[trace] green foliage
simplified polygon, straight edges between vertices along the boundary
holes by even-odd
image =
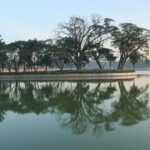
[[[142,51],[142,53],[148,54],[149,50],[149,46],[150,32],[149,30],[142,28],[139,27],[133,24],[129,23],[122,23],[124,24],[120,24],[120,28],[115,28],[117,29],[112,32],[112,42],[113,46],[114,46],[119,49],[120,57],[119,66],[118,64],[118,69],[123,69],[124,66],[127,59],[132,55],[136,54],[136,52],[138,52]]]
[[[109,34],[112,29],[111,22],[114,20],[106,18],[103,21],[99,15],[96,15],[91,17],[90,21],[87,21],[83,18],[74,16],[70,18],[70,20],[66,23],[60,25],[58,33],[60,41],[63,43],[65,50],[67,50],[69,56],[71,61],[72,61],[78,70],[82,69],[84,66],[88,61],[88,55],[90,50],[95,48],[98,49],[102,47],[104,42],[105,41],[109,38]]]
[[[118,27],[113,25],[113,20],[109,18],[103,18],[98,15],[94,15],[87,19],[76,16],[72,16],[67,22],[59,25],[57,32],[57,38],[53,40],[52,39],[48,39],[44,41],[40,41],[36,39],[32,40],[24,41],[17,41],[12,43],[6,44],[3,41],[0,35],[0,50],[1,54],[0,59],[1,67],[9,68],[9,72],[12,69],[18,72],[20,68],[24,70],[24,72],[33,70],[38,72],[38,68],[45,66],[45,71],[48,71],[48,67],[58,67],[61,71],[68,65],[75,67],[77,70],[81,70],[85,68],[88,63],[93,59],[98,65],[100,70],[103,70],[106,63],[109,63],[111,69],[112,62],[113,64],[118,57],[114,56],[114,52],[110,49],[104,46],[111,42],[113,46],[119,50],[119,60],[118,69],[121,70],[124,68],[126,61],[130,59],[134,67],[140,58],[140,54],[146,61],[146,58],[149,53],[149,49],[150,31],[146,29],[137,26],[131,23],[123,23]]]
[[[0,37],[0,51],[4,50],[5,44],[5,43],[1,37],[1,34]]]
[[[99,69],[103,69],[101,62],[104,61],[102,62],[108,61],[110,64],[110,69],[111,67],[111,63],[116,60],[116,56],[115,58],[113,54],[112,55],[112,50],[107,48],[101,48],[97,49],[91,50],[90,54],[92,57],[91,58],[95,60],[99,67]]]
[[[140,61],[143,55],[138,52],[136,52],[131,55],[130,56],[130,61],[133,65],[134,70],[135,68],[135,64],[139,61]]]

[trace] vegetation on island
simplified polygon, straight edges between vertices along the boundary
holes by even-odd
[[[57,34],[56,38],[54,39],[39,40],[35,39],[26,41],[18,41],[10,43],[5,43],[1,37],[0,40],[0,64],[1,72],[4,72],[4,69],[10,72],[20,72],[20,70],[24,72],[35,72],[40,71],[41,67],[43,72],[49,72],[51,68],[57,68],[62,72],[66,66],[76,69],[78,72],[82,72],[87,64],[91,61],[95,61],[98,66],[100,73],[105,67],[105,63],[109,64],[111,70],[112,64],[116,61],[118,61],[118,65],[117,70],[123,70],[126,62],[129,61],[133,64],[133,70],[137,62],[142,59],[147,61],[149,50],[150,30],[143,28],[131,23],[122,23],[118,26],[114,25],[114,20],[109,18],[103,18],[98,15],[94,15],[88,20],[77,16],[73,16],[65,23],[58,25]]]

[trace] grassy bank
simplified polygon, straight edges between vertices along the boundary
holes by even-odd
[[[86,70],[77,70],[79,71],[75,70],[68,70],[58,71],[54,71],[42,72],[44,71],[40,72],[42,71],[38,72],[1,72],[0,75],[26,75],[30,74],[28,75],[32,75],[36,74],[34,75],[40,74],[38,75],[45,74],[85,74],[89,73],[91,74],[98,73],[102,74],[103,73],[121,73],[136,72],[133,70],[109,70],[111,69],[103,70],[93,69],[90,69]]]

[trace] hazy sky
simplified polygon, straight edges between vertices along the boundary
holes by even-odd
[[[55,29],[56,29],[58,23],[62,22],[67,21],[70,16],[75,15],[79,15],[84,17],[88,17],[92,14],[100,14],[105,17],[113,18],[117,24],[124,22],[131,22],[143,27],[150,29],[150,0],[0,0],[0,33],[6,42],[10,42],[18,40],[26,40],[35,38],[40,39],[46,39],[52,37]]]

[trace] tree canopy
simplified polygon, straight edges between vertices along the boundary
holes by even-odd
[[[122,23],[124,24],[120,24],[120,28],[115,28],[117,29],[112,32],[112,42],[113,46],[119,49],[120,57],[118,68],[119,69],[123,69],[126,61],[129,57],[137,52],[140,52],[148,55],[149,51],[149,46],[150,34],[150,30],[149,30],[139,27],[136,25],[129,23]]]
[[[109,64],[105,66],[112,68],[111,67],[113,62],[118,61],[117,57],[119,58],[119,62],[117,62],[119,71],[120,70],[124,69],[126,61],[130,61],[134,66],[142,58],[148,61],[149,50],[150,30],[143,28],[131,23],[121,23],[120,26],[114,26],[113,24],[114,20],[109,18],[103,18],[99,15],[94,15],[87,19],[77,16],[73,16],[67,21],[58,25],[57,33],[57,37],[54,39],[39,40],[35,39],[26,41],[18,41],[6,44],[0,36],[0,62],[1,70],[5,69],[17,71],[21,70],[26,71],[32,70],[37,71],[39,68],[44,67],[46,72],[50,67],[54,67],[62,70],[68,66],[72,66],[78,70],[83,69],[89,62],[94,61],[98,66],[101,71],[104,67],[104,64]],[[115,55],[114,51],[118,51],[118,55]]]
[[[88,60],[88,54],[89,50],[93,49],[97,49],[102,48],[105,41],[109,38],[108,34],[109,34],[112,29],[113,31],[113,26],[111,26],[111,24],[113,21],[112,19],[108,19],[108,18],[103,19],[98,15],[96,15],[91,17],[90,21],[87,21],[87,20],[80,17],[72,16],[70,19],[67,23],[61,24],[59,25],[58,38],[63,40],[63,44],[66,46],[64,48],[66,49],[72,62],[73,62],[77,69],[81,69]]]

